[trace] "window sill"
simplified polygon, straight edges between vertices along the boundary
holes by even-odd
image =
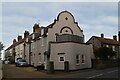
[[[76,66],[80,66],[80,64],[76,64]]]
[[[86,63],[81,63],[84,64]]]

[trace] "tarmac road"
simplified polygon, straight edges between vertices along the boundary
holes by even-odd
[[[103,78],[113,78],[117,79],[118,77],[118,69],[117,67],[113,68],[111,68],[100,70],[91,69],[83,70],[76,71],[65,73],[66,72],[62,71],[63,72],[57,71],[53,74],[47,74],[46,71],[37,71],[32,67],[17,67],[14,65],[10,65],[12,64],[6,65],[4,63],[4,68],[3,72],[4,80],[8,78],[83,78],[88,79]]]

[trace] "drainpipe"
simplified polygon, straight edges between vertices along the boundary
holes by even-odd
[[[25,60],[25,43],[23,44],[24,48],[24,52],[23,57]]]
[[[31,40],[29,43],[29,65],[31,65]]]
[[[47,69],[49,72],[50,65],[49,64],[50,60],[50,56],[51,44],[52,43],[48,42],[48,47],[47,60]]]

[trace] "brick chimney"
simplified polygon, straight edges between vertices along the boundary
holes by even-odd
[[[113,35],[113,39],[117,41],[117,36],[115,35]]]
[[[104,38],[104,34],[102,32],[101,37],[102,38]]]
[[[118,40],[120,43],[120,30],[118,33]]]
[[[24,34],[24,38],[25,38],[29,35],[29,31],[25,31]]]
[[[19,36],[17,38],[19,42],[22,38],[22,36]]]
[[[41,31],[41,27],[40,29],[39,24],[34,24],[33,28],[33,32],[40,32]]]
[[[16,43],[16,39],[13,39],[13,44]]]

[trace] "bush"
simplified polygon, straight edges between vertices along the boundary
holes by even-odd
[[[105,69],[106,68],[105,64],[101,63],[96,65],[96,69]]]

